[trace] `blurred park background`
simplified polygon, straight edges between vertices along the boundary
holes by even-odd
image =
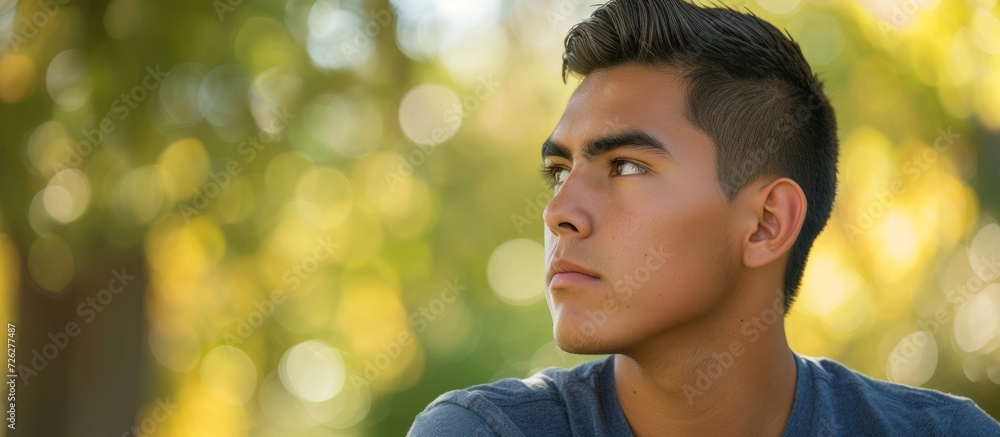
[[[419,410],[444,391],[598,358],[565,354],[554,345],[543,289],[542,209],[551,195],[537,175],[540,145],[554,127],[577,80],[561,83],[562,41],[568,28],[595,9],[588,0],[184,0],[159,2],[135,0],[0,0],[0,315],[16,331],[17,431],[9,435],[65,436],[146,435],[179,436],[402,436]],[[792,347],[801,354],[832,357],[871,376],[970,397],[995,418],[1000,418],[1000,16],[996,0],[741,0],[733,2],[788,30],[826,82],[841,124],[840,191],[833,217],[814,247],[799,299],[785,322]]]

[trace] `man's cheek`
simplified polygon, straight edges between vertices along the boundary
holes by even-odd
[[[614,286],[614,292],[617,298],[621,301],[626,302],[631,300],[636,290],[632,285],[626,284],[624,280],[620,279],[615,281]]]

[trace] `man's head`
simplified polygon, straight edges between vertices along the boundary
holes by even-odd
[[[731,290],[764,284],[785,290],[779,306],[788,311],[798,287],[810,247],[829,219],[836,188],[837,137],[834,113],[821,85],[792,39],[755,16],[723,8],[702,8],[677,0],[612,0],[570,30],[565,42],[563,78],[573,72],[584,77],[542,152],[556,191],[545,211],[547,268],[551,271],[584,270],[598,279],[575,276],[547,277],[547,298],[553,315],[557,340],[564,349],[602,353],[695,320],[732,301]]]

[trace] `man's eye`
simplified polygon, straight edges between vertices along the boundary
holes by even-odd
[[[642,174],[646,172],[645,168],[635,163],[630,161],[621,160],[617,160],[613,162],[613,167],[616,171],[618,175],[623,175]]]
[[[550,187],[555,187],[565,181],[568,177],[570,170],[563,167],[546,165],[543,164],[542,168],[540,169],[543,179],[547,182]]]
[[[553,173],[554,177],[554,181],[557,183],[562,183],[568,178],[570,170],[563,168],[556,168]]]

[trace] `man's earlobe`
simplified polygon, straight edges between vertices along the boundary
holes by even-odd
[[[756,216],[756,227],[744,244],[744,263],[749,267],[761,267],[778,259],[789,251],[799,235],[807,209],[807,203],[804,193],[798,184],[787,178],[778,178],[759,189],[755,199],[751,202]]]

